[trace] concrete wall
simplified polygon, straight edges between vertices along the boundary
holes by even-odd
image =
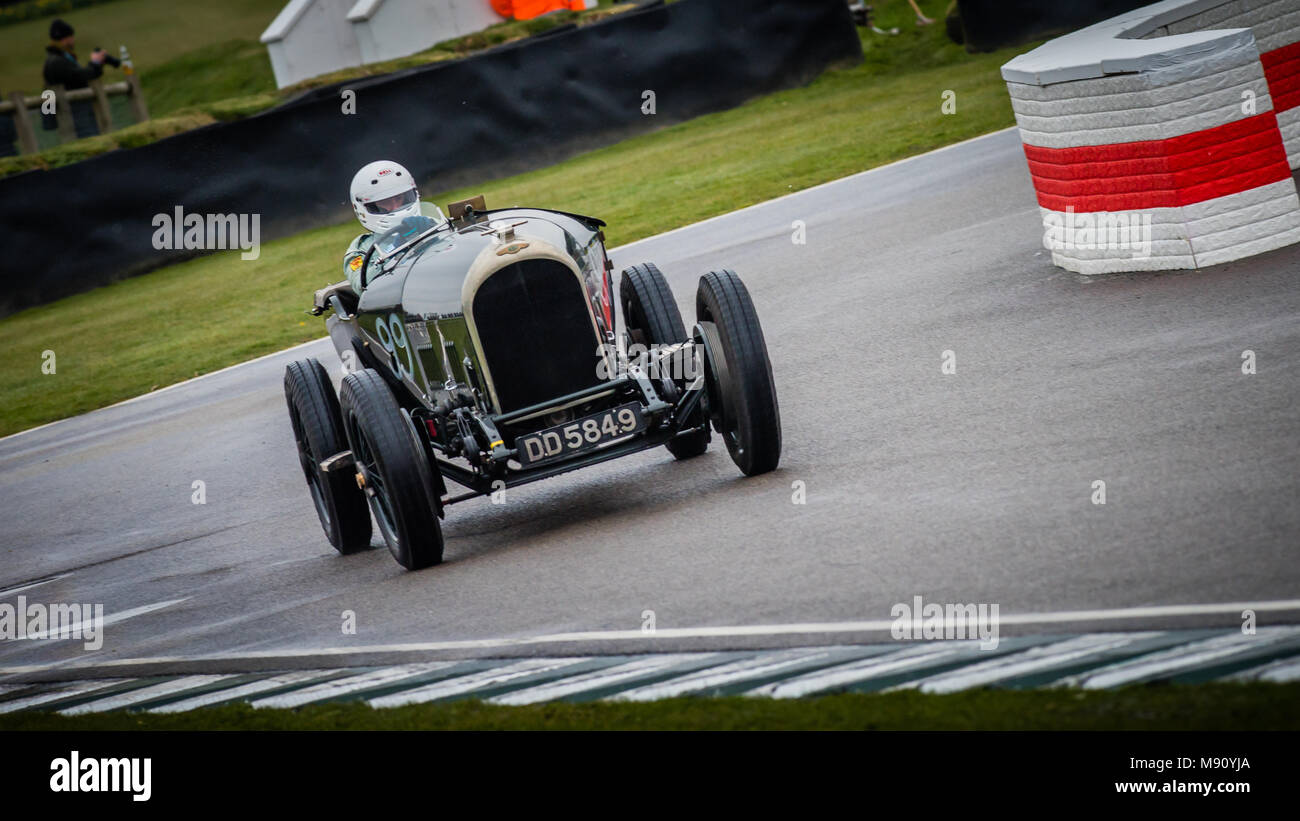
[[[277,84],[281,88],[309,78],[347,67],[361,65],[361,50],[346,14],[356,0],[290,0],[262,35],[261,40],[267,46]]]
[[[417,53],[443,41],[481,30],[504,20],[492,8],[488,0],[357,0],[347,13],[347,19],[359,44],[362,63],[380,62]]]
[[[290,0],[263,34],[260,40],[267,45],[278,87],[282,88],[312,77],[350,67],[393,59],[420,52],[440,42],[481,30],[505,19],[496,14],[488,0]]]

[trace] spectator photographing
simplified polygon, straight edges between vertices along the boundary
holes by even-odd
[[[61,19],[56,18],[50,25],[50,43],[46,48],[47,55],[43,71],[44,82],[47,89],[62,85],[66,91],[87,88],[90,82],[102,75],[105,63],[115,67],[120,66],[120,61],[99,48],[91,52],[89,63],[84,67],[79,64],[74,50],[75,34],[73,27]],[[91,101],[83,100],[70,104],[77,137],[93,136],[99,133]],[[47,130],[56,130],[58,120],[52,113],[43,116],[43,127]]]

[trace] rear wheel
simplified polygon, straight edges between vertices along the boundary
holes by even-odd
[[[292,362],[285,369],[284,386],[287,404],[301,464],[316,511],[329,542],[343,555],[369,547],[372,529],[370,514],[364,495],[356,485],[351,470],[327,471],[320,469],[322,461],[349,448],[341,419],[339,403],[324,367],[315,358]]]
[[[632,342],[648,346],[678,344],[688,339],[684,324],[669,285],[660,270],[652,263],[643,263],[623,270],[619,293],[625,327]],[[706,449],[710,436],[707,426],[677,437],[666,444],[667,449],[679,460],[701,455]],[[697,411],[687,422],[687,426],[701,426],[707,420]],[[673,363],[665,362],[664,367],[671,367]]]
[[[703,337],[711,421],[722,437],[733,460],[743,473],[751,476],[774,470],[779,463],[781,444],[780,416],[770,362],[760,324],[750,296],[742,281],[733,271],[726,270],[701,276],[697,293],[696,310]]]
[[[343,380],[340,398],[344,424],[360,478],[353,479],[363,487],[376,521],[392,555],[407,570],[417,570],[442,562],[443,538],[432,495],[431,469],[414,429],[378,372],[368,369],[350,374]]]

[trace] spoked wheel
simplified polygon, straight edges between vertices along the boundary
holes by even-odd
[[[351,470],[326,471],[321,468],[321,461],[348,449],[337,396],[323,366],[315,358],[293,362],[287,366],[284,379],[285,394],[302,470],[323,529],[330,543],[343,555],[369,547],[372,529],[370,515],[363,493],[356,485]]]
[[[781,447],[780,416],[770,362],[760,324],[748,292],[740,278],[733,271],[725,270],[701,276],[697,294],[696,307],[698,323],[697,340],[704,349],[705,383],[710,421],[722,437],[733,460],[744,474],[751,476],[774,470],[779,462]]]
[[[633,342],[648,346],[676,344],[687,341],[688,335],[670,287],[663,275],[653,263],[642,263],[623,271],[619,292],[625,328]],[[666,444],[667,449],[679,460],[701,455],[706,449],[710,438],[709,428],[700,429],[677,437]],[[700,411],[696,411],[687,422],[687,427],[703,426],[706,420]],[[683,390],[685,379],[674,379],[673,390]],[[672,368],[673,362],[663,362],[665,368]],[[673,378],[681,374],[668,374]]]
[[[345,376],[340,396],[345,429],[358,468],[353,480],[363,487],[379,528],[394,558],[408,571],[440,564],[443,554],[443,539],[432,493],[431,469],[413,428],[380,375],[374,370],[364,370]]]

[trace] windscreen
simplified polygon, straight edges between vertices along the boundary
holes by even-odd
[[[440,209],[434,203],[420,202],[420,215],[405,218],[394,228],[378,236],[375,241],[375,254],[382,260],[410,246],[448,224]]]

